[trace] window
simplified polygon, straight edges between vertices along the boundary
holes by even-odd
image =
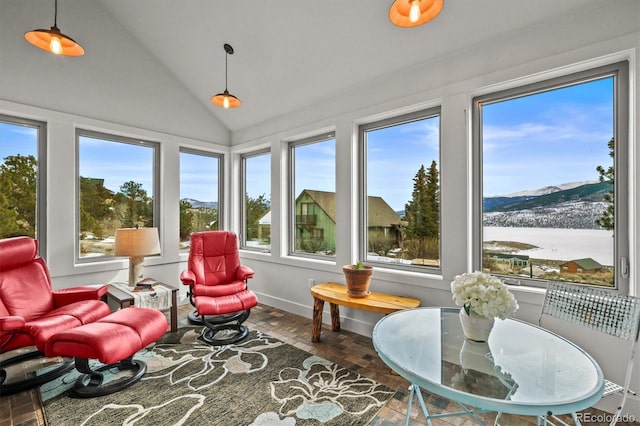
[[[548,279],[609,287],[628,288],[627,154],[628,148],[627,121],[628,112],[627,63],[620,63],[527,86],[474,98],[474,144],[477,178],[474,193],[480,196],[474,203],[476,214],[476,267],[507,278],[507,283],[524,283],[528,285],[546,285]]]
[[[267,252],[271,250],[271,208],[270,193],[271,174],[270,170],[271,154],[267,151],[242,156],[241,160],[243,192],[244,196],[242,208],[242,228],[241,243],[243,248],[255,249]]]
[[[46,123],[0,115],[0,238],[4,238],[23,235],[38,239],[41,251],[45,244],[45,238],[44,201],[46,203],[45,154]]]
[[[82,130],[76,132],[78,152],[77,158],[79,206],[78,224],[79,236],[79,259],[100,256],[112,256],[115,230],[119,228],[156,226],[158,221],[157,207],[158,203],[158,144],[111,135]]]
[[[335,135],[331,133],[323,136],[294,142],[290,144],[289,151],[291,178],[290,186],[291,190],[290,201],[291,221],[290,229],[291,241],[291,252],[297,255],[335,256],[336,238],[335,228],[336,220],[336,198],[335,194],[336,182],[335,178],[336,150]]]
[[[219,214],[221,210],[222,178],[222,165],[223,155],[187,149],[180,149],[180,156],[180,249],[188,249],[190,240],[190,233],[196,232],[222,229],[221,218]]]
[[[440,268],[440,160],[439,156],[440,138],[440,123],[439,108],[429,110],[360,126],[361,154],[364,166],[361,181],[363,198],[361,204],[363,230],[362,235],[364,240],[362,258],[367,261],[391,267],[410,268],[420,270]]]

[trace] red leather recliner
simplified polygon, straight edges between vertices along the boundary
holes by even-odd
[[[15,237],[0,240],[0,353],[20,348],[35,346],[35,350],[20,353],[0,362],[0,395],[7,395],[37,386],[58,376],[73,368],[73,360],[68,361],[46,374],[6,384],[6,367],[19,361],[44,355],[45,343],[57,332],[93,322],[110,314],[110,310],[107,304],[100,300],[107,292],[107,286],[87,286],[56,290],[52,290],[49,272],[44,260],[38,256],[38,241],[29,237]]]
[[[241,324],[248,318],[251,308],[257,305],[257,297],[247,286],[247,280],[255,275],[251,268],[240,265],[237,235],[228,231],[207,231],[191,233],[190,248],[187,269],[182,272],[180,276],[182,283],[190,287],[188,294],[191,302],[197,309],[188,315],[191,322],[204,324],[208,329],[202,336],[205,341],[211,344],[218,345],[235,343],[245,338],[249,330]],[[218,334],[222,330],[232,330],[236,333],[225,332]]]

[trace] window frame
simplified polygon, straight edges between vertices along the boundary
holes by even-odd
[[[0,122],[12,125],[34,128],[37,128],[37,145],[36,150],[37,154],[36,191],[35,218],[36,222],[35,229],[35,238],[38,242],[38,254],[46,260],[47,244],[46,198],[47,192],[47,123],[42,121],[2,114],[0,114]]]
[[[148,147],[152,149],[153,156],[152,160],[153,204],[153,226],[158,228],[162,245],[162,231],[160,227],[161,198],[160,183],[160,143],[108,133],[95,131],[81,128],[76,128],[75,135],[75,168],[75,198],[76,206],[74,215],[75,221],[76,238],[74,238],[75,261],[79,264],[87,264],[108,261],[116,258],[112,255],[91,256],[83,257],[80,256],[80,241],[79,237],[81,232],[80,215],[80,160],[80,138],[85,137],[102,140],[106,142]]]
[[[289,216],[287,229],[288,237],[288,255],[294,257],[324,260],[335,262],[337,258],[336,254],[329,255],[301,252],[296,251],[296,205],[295,182],[295,160],[294,152],[296,147],[333,140],[337,149],[337,141],[335,131],[317,133],[316,135],[289,142],[287,147],[288,163],[288,195],[287,200]],[[334,175],[334,193],[337,189],[337,180]],[[337,151],[334,160],[337,163]]]
[[[441,105],[431,107],[413,112],[358,125],[358,161],[360,168],[358,187],[360,194],[358,205],[358,220],[360,227],[358,254],[359,259],[374,266],[390,269],[431,274],[442,274],[443,263],[442,250],[442,220],[443,216],[442,197],[442,110]],[[368,247],[368,210],[367,175],[368,171],[367,156],[368,150],[366,132],[396,126],[427,119],[438,117],[438,170],[440,193],[439,215],[440,219],[439,228],[439,266],[415,265],[377,261],[367,259]]]
[[[630,257],[629,244],[629,170],[628,155],[630,142],[629,127],[630,100],[629,64],[627,60],[613,63],[542,80],[532,83],[479,95],[472,98],[472,192],[473,196],[472,207],[472,265],[474,270],[478,270],[482,267],[483,239],[482,201],[483,197],[482,175],[483,176],[482,104],[495,103],[598,80],[604,78],[613,77],[613,121],[615,146],[614,157],[615,182],[614,189],[615,208],[614,251],[614,285],[612,290],[627,294],[629,290],[629,261]],[[534,287],[546,287],[547,280],[523,277],[501,276],[507,284]]]
[[[246,202],[247,186],[246,171],[247,173],[246,160],[248,159],[265,155],[269,155],[269,160],[271,160],[271,151],[268,147],[257,151],[253,151],[249,153],[240,154],[240,186],[241,190],[240,199],[240,249],[265,253],[271,253],[271,249],[267,250],[249,246],[247,244],[247,225],[246,221],[247,217]],[[271,197],[268,198],[271,205]],[[269,238],[273,238],[271,234]]]
[[[197,155],[205,157],[216,158],[218,161],[218,230],[224,230],[224,215],[222,214],[224,207],[224,160],[225,162],[224,154],[215,152],[185,147],[180,147],[179,149],[178,180],[179,178],[178,187],[180,191],[180,154],[184,153],[192,155]],[[188,253],[189,249],[185,248],[178,251],[183,254]],[[179,202],[182,199],[179,193]],[[179,235],[179,228],[178,233]]]

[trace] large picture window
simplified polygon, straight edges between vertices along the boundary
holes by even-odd
[[[364,242],[362,246],[365,250],[362,257],[368,262],[384,264],[384,266],[421,269],[430,268],[436,269],[440,268],[440,131],[439,109],[429,110],[360,126],[361,155],[364,164],[361,182],[363,198],[361,204]]]
[[[79,215],[79,258],[88,258],[113,255],[114,236],[116,228],[143,227],[154,227],[157,221],[158,187],[157,180],[158,144],[82,130],[77,130],[78,161]]]
[[[244,197],[242,201],[242,221],[241,244],[243,248],[258,250],[269,253],[271,249],[271,173],[271,154],[267,151],[262,151],[241,156],[242,182]]]
[[[186,250],[189,246],[191,232],[196,232],[222,229],[220,213],[221,209],[222,177],[222,155],[187,149],[180,149],[180,248]]]
[[[0,238],[4,238],[16,236],[27,236],[38,239],[41,251],[45,244],[46,233],[44,227],[44,203],[46,199],[45,176],[45,147],[46,123],[0,115]]]
[[[298,255],[335,256],[336,240],[336,196],[335,192],[336,184],[336,150],[335,135],[331,133],[326,135],[294,142],[289,147],[290,168],[291,172],[290,187],[290,204],[291,218],[290,233],[292,238],[291,245],[291,252]]]
[[[628,101],[627,64],[621,63],[528,86],[479,97],[474,100],[475,151],[477,178],[474,193],[482,196],[475,202],[477,225],[477,265],[486,271],[506,277],[508,283],[535,285],[544,285],[549,279],[616,288],[626,288],[628,275],[627,160],[628,142],[627,129]]]

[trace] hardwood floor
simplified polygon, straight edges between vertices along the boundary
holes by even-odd
[[[379,358],[374,349],[370,338],[346,331],[332,332],[330,326],[323,324],[321,342],[311,343],[311,319],[298,316],[264,305],[260,305],[251,310],[251,315],[245,324],[251,328],[258,329],[294,346],[356,371],[364,376],[378,381],[397,390],[396,395],[379,412],[372,422],[372,426],[404,425],[408,393],[408,382],[391,371]],[[37,389],[14,395],[0,398],[0,426],[34,426],[45,425]],[[431,413],[456,411],[457,405],[448,400],[437,396],[424,393],[428,408]],[[504,415],[500,419],[500,425],[536,425],[536,419],[532,417]],[[434,420],[433,425],[460,425],[464,426],[476,424],[469,416]],[[426,420],[415,402],[411,414],[411,426],[426,425]],[[188,305],[184,305],[179,308],[179,326],[189,325],[185,315],[193,308]],[[487,414],[480,416],[488,424],[494,424],[495,414]],[[595,409],[585,410],[591,417],[605,414]],[[604,425],[609,423],[588,422],[582,421],[586,425]],[[619,423],[640,426],[640,423]]]

